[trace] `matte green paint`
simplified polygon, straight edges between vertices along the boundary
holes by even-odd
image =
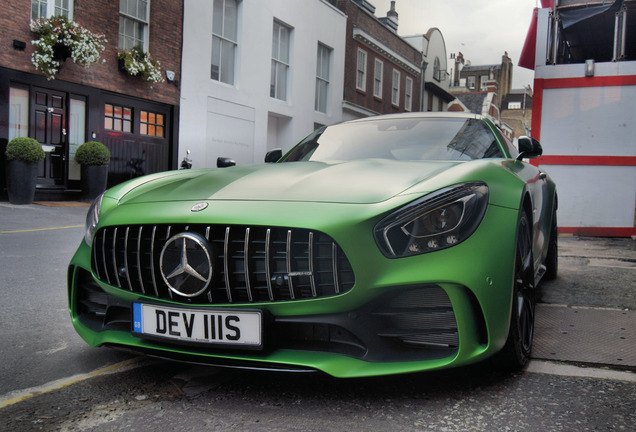
[[[529,165],[509,159],[490,159],[468,162],[401,162],[374,159],[335,163],[301,162],[164,173],[133,180],[109,190],[104,198],[98,227],[125,224],[198,223],[242,224],[307,228],[324,232],[333,238],[345,252],[355,273],[355,286],[347,293],[333,297],[300,301],[226,306],[230,308],[255,307],[269,310],[274,316],[293,316],[326,314],[352,310],[388,291],[415,284],[436,283],[445,290],[453,305],[459,330],[459,351],[456,356],[437,360],[410,362],[372,363],[340,355],[316,352],[280,350],[265,354],[256,352],[227,356],[220,350],[209,353],[211,357],[243,359],[282,365],[304,366],[320,370],[337,377],[351,377],[412,372],[468,364],[481,360],[498,351],[505,344],[510,319],[517,219],[524,194],[530,193],[539,171]],[[427,193],[452,185],[471,181],[483,181],[489,186],[489,204],[482,222],[473,235],[461,244],[441,251],[398,259],[387,259],[377,247],[373,234],[374,226],[386,215]],[[111,331],[93,332],[79,322],[71,300],[70,311],[74,327],[90,345],[97,346],[106,343],[169,350],[125,332]],[[466,292],[474,294],[484,315],[489,342],[485,347],[477,342],[474,312]],[[90,271],[90,249],[83,241],[71,262],[71,268],[81,267]],[[99,283],[106,293],[128,301],[157,300]],[[193,213],[190,207],[199,202],[209,202],[208,209]],[[170,351],[189,354],[188,347],[173,346]],[[70,279],[70,296],[75,297],[75,279]],[[554,185],[550,182],[548,200],[554,197]],[[549,225],[549,219],[538,226]]]

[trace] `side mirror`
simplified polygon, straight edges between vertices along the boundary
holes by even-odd
[[[536,158],[542,155],[542,148],[540,144],[536,139],[529,137],[525,136],[521,136],[518,140],[519,154],[516,159],[520,161],[525,158],[531,159],[532,158]]]
[[[274,149],[267,152],[265,157],[263,162],[270,163],[276,162],[283,156],[282,152],[283,151],[279,148],[275,149]]]
[[[236,163],[234,159],[223,157],[218,157],[217,160],[217,167],[220,168],[231,167],[236,165]]]

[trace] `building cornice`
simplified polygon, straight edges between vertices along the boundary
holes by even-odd
[[[408,72],[414,75],[419,75],[421,72],[421,68],[390,48],[362,29],[354,25],[353,32],[353,38],[358,41],[382,54],[388,59],[397,64]]]

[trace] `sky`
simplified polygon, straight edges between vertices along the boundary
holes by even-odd
[[[444,37],[447,54],[462,52],[465,59],[476,65],[500,64],[502,55],[507,51],[514,65],[513,72],[513,88],[517,89],[533,84],[534,71],[517,66],[521,52],[532,17],[533,9],[538,6],[536,0],[396,0],[396,10],[398,14],[398,35],[405,36],[424,34],[431,28],[437,27]],[[367,0],[376,7],[375,17],[385,17],[390,8],[390,0]],[[452,65],[449,61],[449,73]]]

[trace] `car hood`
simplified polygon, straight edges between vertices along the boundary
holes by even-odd
[[[319,162],[300,162],[250,165],[219,169],[186,170],[139,178],[112,190],[121,203],[134,203],[168,201],[245,200],[258,201],[298,201],[371,204],[384,201],[406,191],[410,188],[451,168],[462,162],[433,161],[404,162],[379,159],[329,163]]]

